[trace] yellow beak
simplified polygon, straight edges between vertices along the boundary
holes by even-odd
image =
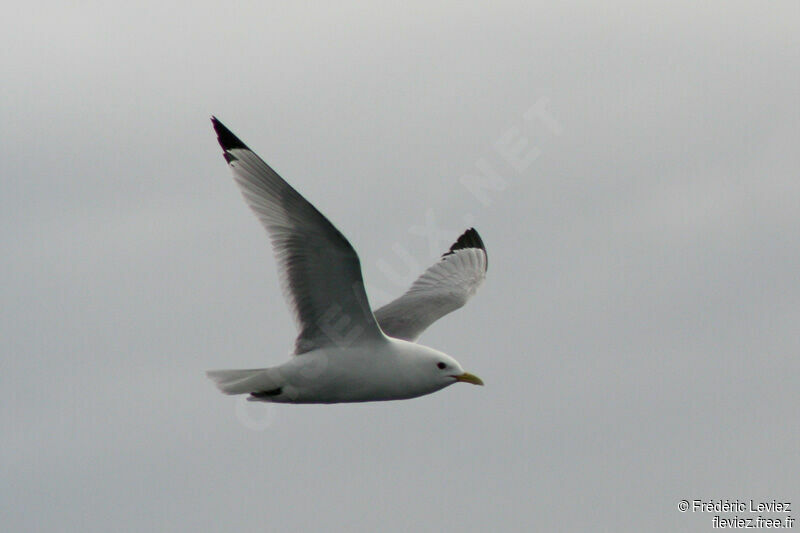
[[[457,381],[462,382],[470,383],[471,384],[483,386],[484,383],[479,377],[466,372],[462,374],[454,376]]]

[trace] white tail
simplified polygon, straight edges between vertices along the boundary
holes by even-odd
[[[225,394],[241,394],[279,389],[281,385],[276,378],[276,372],[270,372],[274,369],[263,368],[258,369],[216,370],[207,371],[207,376],[216,383],[217,387]]]

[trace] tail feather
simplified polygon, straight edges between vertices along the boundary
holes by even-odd
[[[207,376],[214,381],[217,386],[223,393],[233,395],[261,391],[267,391],[277,389],[281,386],[271,369],[265,368],[260,369],[215,370],[207,371]]]

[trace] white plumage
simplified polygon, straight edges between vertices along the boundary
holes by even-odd
[[[435,320],[464,305],[483,281],[488,264],[485,248],[475,229],[468,229],[439,260],[417,279],[406,293],[373,313],[368,302],[357,254],[345,237],[315,208],[219,121],[211,118],[225,157],[246,200],[269,233],[279,268],[282,288],[299,330],[295,345],[295,357],[275,368],[209,371],[208,376],[227,394],[250,394],[250,400],[290,403],[325,403],[374,401],[410,398],[430,393],[460,381],[482,385],[481,379],[464,371],[456,360],[441,352],[412,342]]]

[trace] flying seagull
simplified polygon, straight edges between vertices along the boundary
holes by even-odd
[[[415,342],[425,329],[438,319],[464,305],[484,280],[488,264],[486,250],[476,230],[471,228],[461,235],[439,261],[426,270],[402,296],[373,312],[367,299],[358,256],[346,238],[311,204],[216,118],[211,118],[225,158],[247,202],[268,232],[279,268],[282,290],[295,319],[299,332],[290,361],[271,368],[207,371],[208,375],[225,394],[249,394],[248,400],[285,403],[326,403],[378,401],[408,399],[432,393],[458,382],[483,385],[482,379],[465,371],[455,359],[446,354]]]

